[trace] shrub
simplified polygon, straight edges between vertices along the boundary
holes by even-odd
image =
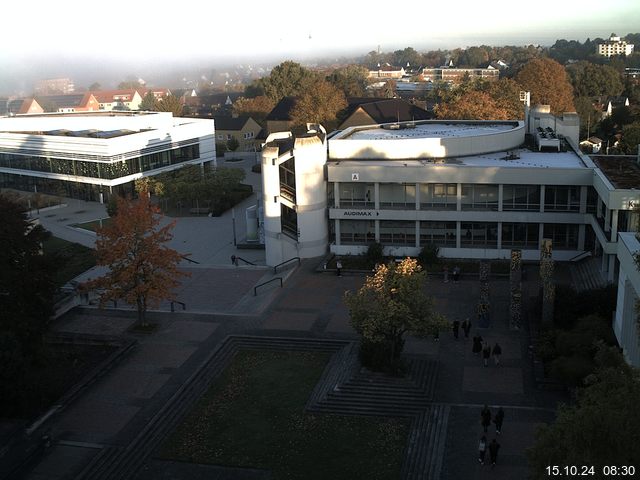
[[[578,386],[583,384],[583,379],[594,371],[595,367],[595,363],[592,358],[580,355],[573,355],[571,356],[561,356],[552,361],[551,366],[551,375],[555,378],[571,386]]]
[[[418,256],[418,260],[420,264],[424,269],[431,265],[435,265],[439,263],[439,247],[432,244],[428,244],[423,246]]]
[[[404,365],[400,356],[405,343],[403,339],[399,339],[395,347],[396,354],[392,362],[389,361],[392,345],[388,342],[373,342],[363,338],[360,345],[359,356],[362,365],[373,371],[382,371],[387,373],[396,374],[400,373],[404,370]]]
[[[369,245],[365,256],[367,260],[370,264],[374,266],[378,264],[383,263],[384,259],[383,248],[384,248],[382,244],[378,242],[376,242]]]
[[[261,173],[261,165],[260,163],[256,163],[258,164],[255,164],[251,167],[251,171],[254,173]]]

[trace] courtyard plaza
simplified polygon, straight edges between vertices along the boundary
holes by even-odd
[[[35,480],[74,478],[90,478],[99,458],[112,452],[127,452],[149,433],[151,424],[162,422],[162,415],[230,334],[282,338],[359,340],[349,323],[349,313],[342,299],[345,291],[360,288],[365,274],[344,272],[343,277],[317,269],[323,258],[305,260],[299,267],[293,262],[275,272],[265,265],[263,250],[239,250],[234,246],[231,211],[219,217],[178,218],[171,246],[199,263],[185,262],[180,266],[191,273],[175,296],[187,306],[172,313],[167,302],[147,315],[157,327],[151,334],[141,334],[131,330],[136,322],[135,312],[127,306],[79,306],[57,319],[51,327],[57,332],[123,338],[137,341],[137,346],[113,368],[86,388],[82,395],[42,425],[55,441],[26,477]],[[434,297],[436,309],[451,321],[470,318],[473,324],[469,339],[454,339],[451,331],[442,331],[439,340],[407,337],[405,354],[437,363],[431,404],[439,407],[443,428],[431,447],[438,454],[436,474],[426,478],[452,479],[527,478],[526,450],[533,442],[536,425],[553,420],[557,401],[566,399],[558,394],[537,389],[533,378],[527,329],[514,331],[508,328],[508,278],[490,279],[491,317],[489,328],[478,328],[474,313],[481,288],[477,276],[463,273],[460,283],[444,283],[440,272],[430,272],[426,292]],[[270,472],[162,461],[153,452],[136,457],[132,464],[138,478],[219,478],[230,479],[271,478]],[[56,236],[93,247],[96,235],[72,225],[105,217],[104,205],[69,200],[66,207],[39,212],[42,224]],[[502,435],[497,437],[502,447],[496,468],[484,467],[477,462],[477,444],[482,431],[479,412],[486,402],[494,412],[501,405],[506,413]],[[471,338],[479,334],[490,343],[500,342],[503,352],[501,366],[482,367],[482,360],[471,352]],[[539,288],[535,268],[528,267],[528,276],[523,286],[524,298],[529,304]],[[255,195],[236,207],[236,234],[238,241],[244,240],[244,208],[255,204]],[[239,256],[257,265],[231,265],[231,255]],[[556,274],[561,281],[571,281],[565,268],[557,268]],[[93,269],[75,280],[82,281],[101,273]],[[283,279],[282,289],[277,280],[255,290],[255,286],[278,277]],[[492,428],[487,438],[496,437]]]

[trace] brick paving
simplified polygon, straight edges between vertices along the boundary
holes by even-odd
[[[329,273],[315,273],[318,261],[306,261],[296,270],[278,274],[286,279],[283,289],[273,288],[254,298],[253,287],[270,276],[269,272],[248,269],[208,268],[206,276],[207,288],[193,289],[195,297],[190,303],[201,305],[200,312],[152,313],[150,318],[160,325],[151,335],[131,334],[128,329],[134,321],[133,312],[80,309],[65,316],[56,324],[56,330],[130,336],[139,339],[138,348],[116,368],[90,388],[85,395],[48,423],[57,443],[34,469],[29,477],[38,480],[72,478],[104,449],[112,446],[127,447],[157,413],[230,333],[244,333],[274,336],[319,337],[357,340],[342,300],[345,290],[356,290],[365,278],[357,275],[336,276]],[[406,353],[438,362],[438,373],[433,395],[433,404],[445,407],[434,410],[446,416],[440,438],[444,442],[436,478],[442,479],[527,478],[525,449],[531,445],[536,425],[553,420],[553,412],[558,396],[536,390],[527,353],[528,339],[526,331],[509,331],[507,316],[508,284],[506,280],[491,280],[492,318],[488,329],[472,327],[471,336],[480,334],[491,343],[498,341],[503,347],[502,366],[482,367],[482,360],[471,353],[471,339],[465,339],[462,330],[457,341],[450,332],[441,332],[440,340],[407,338]],[[436,298],[436,307],[451,320],[469,317],[473,320],[479,287],[476,279],[467,276],[457,284],[444,284],[438,276],[429,279],[428,292]],[[498,464],[494,469],[477,463],[477,445],[480,433],[479,412],[484,403],[494,406],[502,405],[506,412]],[[266,472],[249,472],[176,464],[149,459],[140,478],[173,478],[164,472],[162,477],[149,476],[161,470],[174,473],[174,479],[182,475],[206,478],[269,478]]]

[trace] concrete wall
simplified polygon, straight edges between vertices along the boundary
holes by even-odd
[[[613,327],[618,342],[622,348],[627,362],[636,367],[640,367],[640,333],[637,327],[637,319],[638,315],[634,307],[640,293],[640,273],[636,267],[633,258],[633,254],[640,251],[640,244],[633,233],[620,233],[619,238],[617,256],[620,265],[618,283],[618,296]]]

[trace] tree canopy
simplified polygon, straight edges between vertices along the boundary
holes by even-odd
[[[182,115],[183,107],[181,100],[177,97],[171,94],[166,95],[157,101],[155,110],[161,112],[171,112],[174,117],[178,117]]]
[[[436,109],[437,118],[444,119],[502,120],[510,120],[523,118],[524,113],[523,106],[519,99],[520,87],[511,79],[503,78],[493,82],[480,80],[467,81],[455,89],[442,92],[442,98]]]
[[[637,369],[627,365],[615,347],[603,347],[595,358],[600,367],[594,374],[588,377],[584,388],[578,391],[577,402],[574,406],[562,406],[554,423],[542,427],[537,431],[535,445],[529,452],[530,463],[534,479],[547,479],[546,465],[593,465],[600,474],[604,465],[637,465],[637,460],[640,456],[640,408],[640,374]]]
[[[601,96],[617,96],[621,94],[624,88],[623,81],[623,75],[613,68],[607,65],[599,65],[586,61],[581,61],[566,67],[570,77],[574,90],[576,96],[592,97]]]
[[[153,92],[150,91],[145,94],[139,106],[139,110],[144,111],[156,111],[157,107],[157,101]]]
[[[350,65],[346,67],[334,70],[326,79],[343,92],[346,97],[363,97],[366,93],[366,88],[368,85],[368,69],[361,65]]]
[[[275,106],[277,104],[268,97],[264,95],[260,95],[252,98],[244,97],[238,98],[233,106],[233,112],[238,115],[250,115],[255,121],[264,126],[263,123],[267,116]]]
[[[523,89],[531,92],[531,100],[533,105],[539,104],[550,105],[552,113],[557,114],[575,111],[573,103],[573,89],[567,75],[565,68],[557,62],[548,58],[536,58],[526,63],[516,76],[515,80],[520,84]]]
[[[363,286],[356,293],[350,292],[345,293],[345,302],[350,312],[352,326],[362,337],[361,359],[372,368],[381,369],[394,368],[398,361],[404,344],[403,335],[407,333],[418,336],[424,336],[436,333],[448,327],[445,318],[434,310],[433,299],[425,294],[426,272],[420,267],[415,259],[407,258],[399,263],[380,264],[376,267],[372,275],[367,277]]]
[[[313,123],[320,123],[326,126],[330,130],[337,127],[337,113],[347,107],[347,103],[344,93],[332,84],[324,80],[318,80],[310,88],[300,95],[291,113],[292,122],[296,125],[303,125],[308,122]]]
[[[47,322],[52,313],[53,295],[55,288],[52,279],[52,267],[41,253],[42,243],[49,235],[42,227],[29,221],[19,205],[0,195],[0,270],[0,334],[4,335],[6,342],[19,345],[22,352],[31,355],[35,355],[41,343],[41,337],[46,328]]]
[[[123,300],[136,307],[140,324],[146,326],[146,313],[148,308],[157,307],[161,301],[173,299],[173,291],[179,284],[178,277],[188,275],[177,268],[183,257],[176,251],[166,246],[171,239],[175,221],[160,228],[160,215],[158,209],[151,204],[147,191],[142,191],[138,200],[118,198],[117,214],[111,223],[98,229],[96,245],[97,264],[108,267],[107,273],[103,276],[88,282],[86,288],[99,290],[101,304],[111,301]]]
[[[264,95],[276,103],[286,96],[298,96],[308,90],[317,78],[318,75],[303,67],[298,63],[291,61],[286,61],[273,68],[269,76],[259,79],[252,88],[252,92]]]

